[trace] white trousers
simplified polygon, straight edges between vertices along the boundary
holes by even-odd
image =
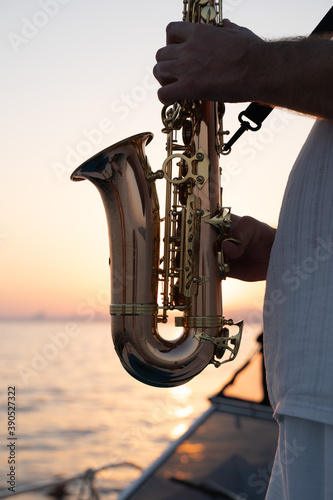
[[[333,500],[333,426],[295,417],[281,416],[279,420],[279,440],[268,490],[265,500]]]

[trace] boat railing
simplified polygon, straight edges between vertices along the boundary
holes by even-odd
[[[113,463],[94,469],[88,469],[84,472],[65,478],[56,478],[52,480],[47,480],[36,483],[15,488],[16,491],[0,490],[0,499],[3,499],[11,497],[44,490],[47,491],[47,496],[58,500],[62,499],[66,496],[68,486],[77,482],[78,488],[78,493],[77,498],[80,499],[84,495],[87,500],[100,500],[101,496],[95,483],[96,475],[101,472],[112,468],[127,467],[133,468],[141,471],[143,469],[136,464],[131,462],[126,461],[114,464]],[[120,491],[122,491],[116,488],[111,491],[115,493]]]

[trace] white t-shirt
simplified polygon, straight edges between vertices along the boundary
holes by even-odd
[[[295,416],[333,425],[333,123],[325,121],[316,121],[302,149],[290,174],[281,209],[275,241],[272,249],[268,273],[264,309],[264,334],[268,387],[272,405],[276,414]]]

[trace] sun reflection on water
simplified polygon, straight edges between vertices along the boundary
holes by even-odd
[[[181,399],[182,400],[191,396],[192,392],[192,388],[191,387],[187,385],[182,385],[184,386],[179,386],[170,388],[168,389],[174,399],[180,400]]]
[[[175,408],[173,413],[174,413],[175,416],[179,418],[184,418],[189,416],[193,413],[194,409],[193,406],[189,405],[185,406],[187,407],[181,408]]]
[[[188,430],[189,425],[185,423],[180,423],[172,429],[171,429],[169,433],[169,437],[174,440],[178,438]]]
[[[181,386],[170,388],[168,390],[172,400],[174,403],[170,408],[172,416],[178,419],[186,419],[192,415],[194,411],[194,407],[190,403],[189,399],[191,398],[193,390],[190,386],[183,385]],[[179,423],[175,419],[175,426],[169,430],[169,435],[170,439],[176,439],[186,432],[189,427],[189,422],[185,421]]]

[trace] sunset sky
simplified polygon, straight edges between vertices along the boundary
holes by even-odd
[[[1,286],[0,317],[29,317],[37,315],[52,317],[83,315],[92,311],[108,315],[109,280],[107,228],[102,204],[96,189],[88,182],[76,184],[69,180],[71,172],[82,162],[100,150],[128,136],[149,130],[156,136],[146,151],[154,171],[160,169],[165,153],[165,137],[161,134],[160,105],[156,95],[158,85],[151,73],[157,49],[164,45],[166,25],[173,20],[181,20],[182,0],[155,1],[147,0],[122,2],[109,0],[3,0],[0,5],[2,79],[1,83],[1,164],[0,265]],[[248,135],[221,164],[224,170],[224,204],[240,215],[250,215],[276,226],[285,183],[295,158],[314,120],[282,111],[275,111],[257,135]],[[309,34],[331,6],[329,0],[308,1],[224,0],[224,15],[238,24],[246,26],[265,38]],[[229,279],[224,288],[224,302],[226,310],[249,308],[260,311],[264,287],[260,284],[244,284]],[[245,109],[244,105],[227,105],[226,128],[236,130],[238,113]]]

